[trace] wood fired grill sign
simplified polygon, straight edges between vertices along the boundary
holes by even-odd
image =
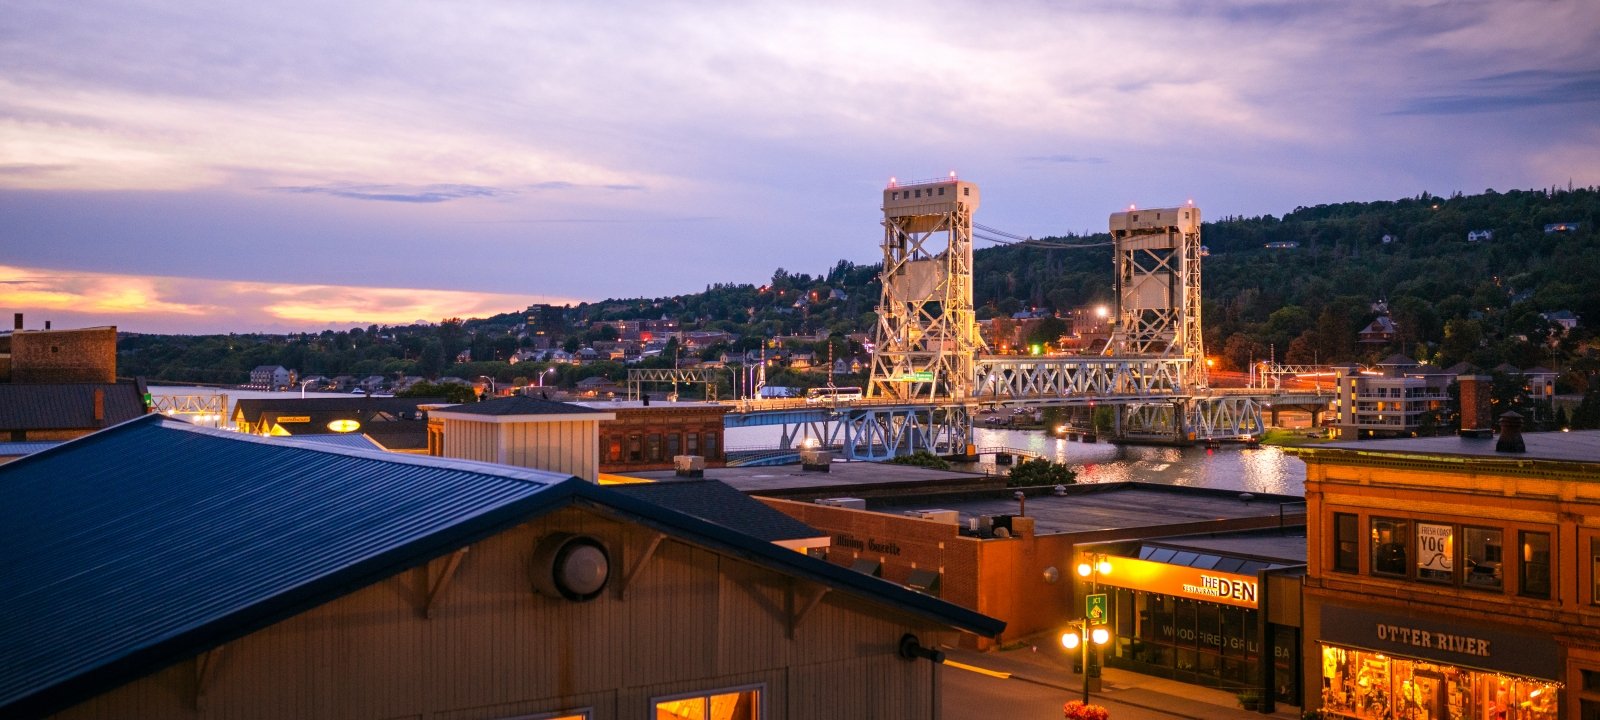
[[[1259,607],[1259,590],[1257,578],[1253,576],[1214,571],[1129,558],[1112,558],[1112,573],[1099,575],[1099,583],[1142,591],[1250,608]]]

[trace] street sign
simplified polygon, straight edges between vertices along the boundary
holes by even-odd
[[[917,371],[898,375],[893,379],[903,382],[932,382],[935,374],[931,371]]]
[[[1108,606],[1107,595],[1103,593],[1086,595],[1086,603],[1085,616],[1091,624],[1104,624],[1108,618],[1107,610]]]

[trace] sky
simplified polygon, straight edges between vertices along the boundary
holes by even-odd
[[[1208,218],[1275,214],[1323,203],[1600,182],[1600,3],[1592,0],[1352,0],[980,2],[360,2],[132,2],[8,0],[0,19],[0,313],[26,312],[28,327],[108,325],[135,332],[284,332],[482,316],[542,303],[697,293],[714,282],[764,283],[777,268],[819,275],[841,258],[865,265],[881,261],[881,194],[888,181],[959,175],[983,190],[976,222],[1024,236],[1104,231],[1111,211],[1195,202]]]

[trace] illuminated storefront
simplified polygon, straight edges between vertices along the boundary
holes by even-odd
[[[1321,700],[1324,715],[1365,720],[1555,720],[1559,715],[1560,682],[1548,678],[1560,675],[1559,649],[1551,638],[1443,621],[1437,617],[1414,617],[1327,605],[1322,607]]]
[[[1145,546],[1140,553],[1145,558],[1111,557],[1113,572],[1099,577],[1101,588],[1111,596],[1115,641],[1105,660],[1108,665],[1230,691],[1272,687],[1275,702],[1300,705],[1298,661],[1300,654],[1299,628],[1263,618],[1263,579],[1272,572],[1268,563],[1180,549]]]

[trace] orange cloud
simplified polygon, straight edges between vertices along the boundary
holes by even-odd
[[[389,325],[438,320],[447,317],[479,317],[519,310],[537,301],[561,304],[582,302],[569,298],[461,291],[306,284],[287,284],[65,271],[0,265],[0,308],[34,314],[42,313],[82,325],[112,324],[135,332],[289,332],[374,324]]]

